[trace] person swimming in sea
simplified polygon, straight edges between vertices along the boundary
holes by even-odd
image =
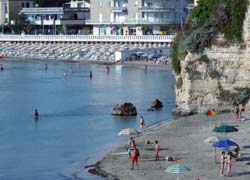
[[[37,109],[35,109],[34,116],[35,119],[38,119],[39,118],[39,114]]]
[[[0,66],[0,70],[3,71],[4,69],[2,63]]]
[[[48,65],[46,63],[44,68],[47,72],[48,68]]]
[[[106,66],[106,71],[108,74],[110,69],[109,66]]]
[[[91,79],[93,76],[92,71],[91,70],[89,75]]]

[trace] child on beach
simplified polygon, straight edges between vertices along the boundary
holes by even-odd
[[[159,160],[159,153],[160,147],[157,140],[155,142],[155,150],[154,148],[155,152],[155,159],[156,161]]]
[[[225,160],[225,153],[226,152],[222,151],[220,161],[220,176],[223,177],[224,176],[224,172]]]
[[[132,149],[131,155],[131,159],[132,165],[131,170],[135,169],[134,168],[135,163],[137,167],[137,171],[139,169],[138,166],[138,160],[140,156],[139,150],[135,147],[133,151]]]

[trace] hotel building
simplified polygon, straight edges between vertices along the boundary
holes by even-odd
[[[186,17],[188,13],[188,6],[190,1],[186,0],[90,0],[90,4],[91,8],[90,13],[90,20],[86,21],[86,24],[93,25],[93,34],[96,35],[151,35],[168,34],[175,29],[180,28],[186,21]]]

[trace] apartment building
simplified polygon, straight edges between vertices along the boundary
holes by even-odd
[[[86,24],[93,25],[93,35],[136,35],[165,34],[169,33],[171,29],[175,28],[179,28],[185,23],[188,10],[188,0],[90,0],[90,4],[91,8],[90,13],[90,20],[87,21]]]
[[[30,23],[33,27],[33,31],[35,31],[35,34],[54,34],[61,33],[72,34],[76,34],[84,28],[85,24],[85,20],[90,18],[90,5],[88,1],[82,0],[72,0],[62,6],[64,7],[39,7],[27,8],[23,8],[20,13],[22,13],[26,15]],[[60,32],[57,31],[60,30]]]
[[[2,26],[6,24],[7,23],[6,14],[6,10],[7,4],[6,0],[0,0],[0,25]]]
[[[15,21],[19,13],[22,8],[27,7],[25,8],[33,7],[34,3],[34,1],[32,0],[0,0],[0,24],[2,25],[13,24],[11,25],[15,24]]]

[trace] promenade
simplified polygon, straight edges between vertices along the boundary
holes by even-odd
[[[58,60],[81,61],[87,60],[92,61],[106,61],[115,62],[115,52],[118,51],[133,50],[138,51],[146,51],[150,49],[165,48],[169,48],[174,36],[95,36],[73,35],[8,35],[2,34],[0,37],[0,55],[11,57],[31,58],[38,59],[51,59]]]

